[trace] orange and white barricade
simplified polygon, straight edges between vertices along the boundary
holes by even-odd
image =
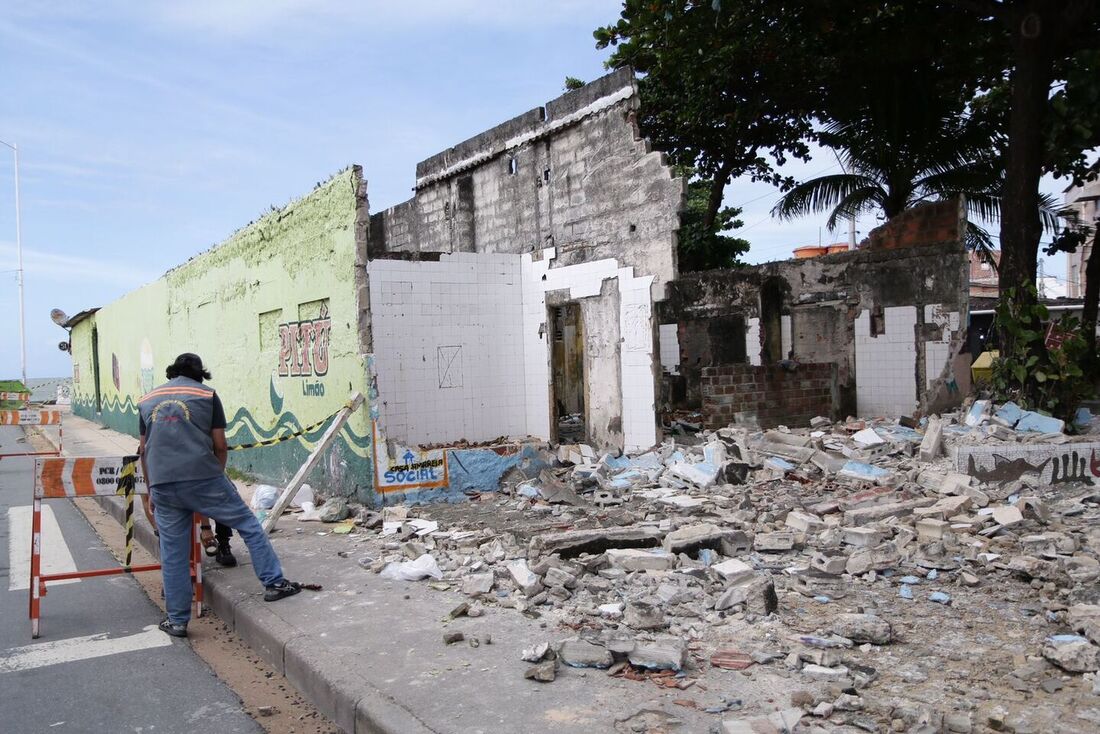
[[[0,410],[0,426],[58,426],[58,437],[57,448],[51,451],[29,452],[0,454],[0,459],[8,457],[33,456],[60,456],[62,451],[63,430],[60,410],[52,409],[37,409],[26,408],[18,410]],[[0,393],[1,394],[16,394],[14,393]]]
[[[134,499],[136,495],[148,494],[148,488],[138,469],[138,455],[122,457],[102,458],[36,458],[32,519],[29,611],[33,638],[39,638],[41,597],[46,595],[48,582],[159,570],[160,564],[132,565],[134,529]],[[124,562],[120,567],[43,575],[41,571],[41,500],[112,495],[124,496],[126,500],[125,515],[126,544]],[[201,616],[203,611],[202,558],[200,520],[197,514],[194,519],[190,562],[194,593],[195,617]]]
[[[21,391],[14,392],[10,391],[0,391],[0,401],[8,401],[23,402],[25,405],[29,405],[31,398],[31,394],[29,391],[25,392]]]

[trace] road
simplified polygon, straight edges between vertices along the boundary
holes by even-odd
[[[120,575],[50,585],[42,603],[41,638],[31,641],[28,617],[29,529],[34,460],[23,458],[0,459],[0,621],[0,731],[24,734],[52,733],[131,732],[142,734],[193,734],[197,732],[256,733],[264,731],[244,710],[241,701],[192,650],[188,641],[170,638],[155,628],[163,613],[145,595],[134,578]],[[118,564],[70,500],[44,501],[42,552],[46,570],[107,568]],[[23,429],[0,426],[0,453],[30,450],[27,443],[17,443]]]

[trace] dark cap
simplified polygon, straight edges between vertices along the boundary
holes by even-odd
[[[183,376],[201,382],[205,379],[208,380],[213,378],[209,371],[205,370],[202,360],[197,354],[191,353],[183,353],[178,356],[173,364],[166,369],[166,375],[168,379],[173,379],[176,377]]]

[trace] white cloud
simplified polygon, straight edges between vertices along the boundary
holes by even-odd
[[[140,286],[157,279],[162,273],[135,266],[130,262],[108,260],[50,253],[23,247],[23,264],[26,280],[40,279],[53,284],[91,283],[98,280],[109,282],[120,288],[128,289]],[[0,242],[0,271],[16,271],[18,263],[18,252],[15,244],[11,242]]]

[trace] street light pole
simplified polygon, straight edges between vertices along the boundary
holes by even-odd
[[[23,256],[21,242],[21,218],[19,172],[19,157],[17,144],[0,140],[0,144],[7,145],[14,153],[15,205],[16,240],[18,262],[17,279],[19,295],[20,343],[21,365],[21,372],[22,382],[25,388],[30,388],[27,384],[26,365],[25,320]]]

